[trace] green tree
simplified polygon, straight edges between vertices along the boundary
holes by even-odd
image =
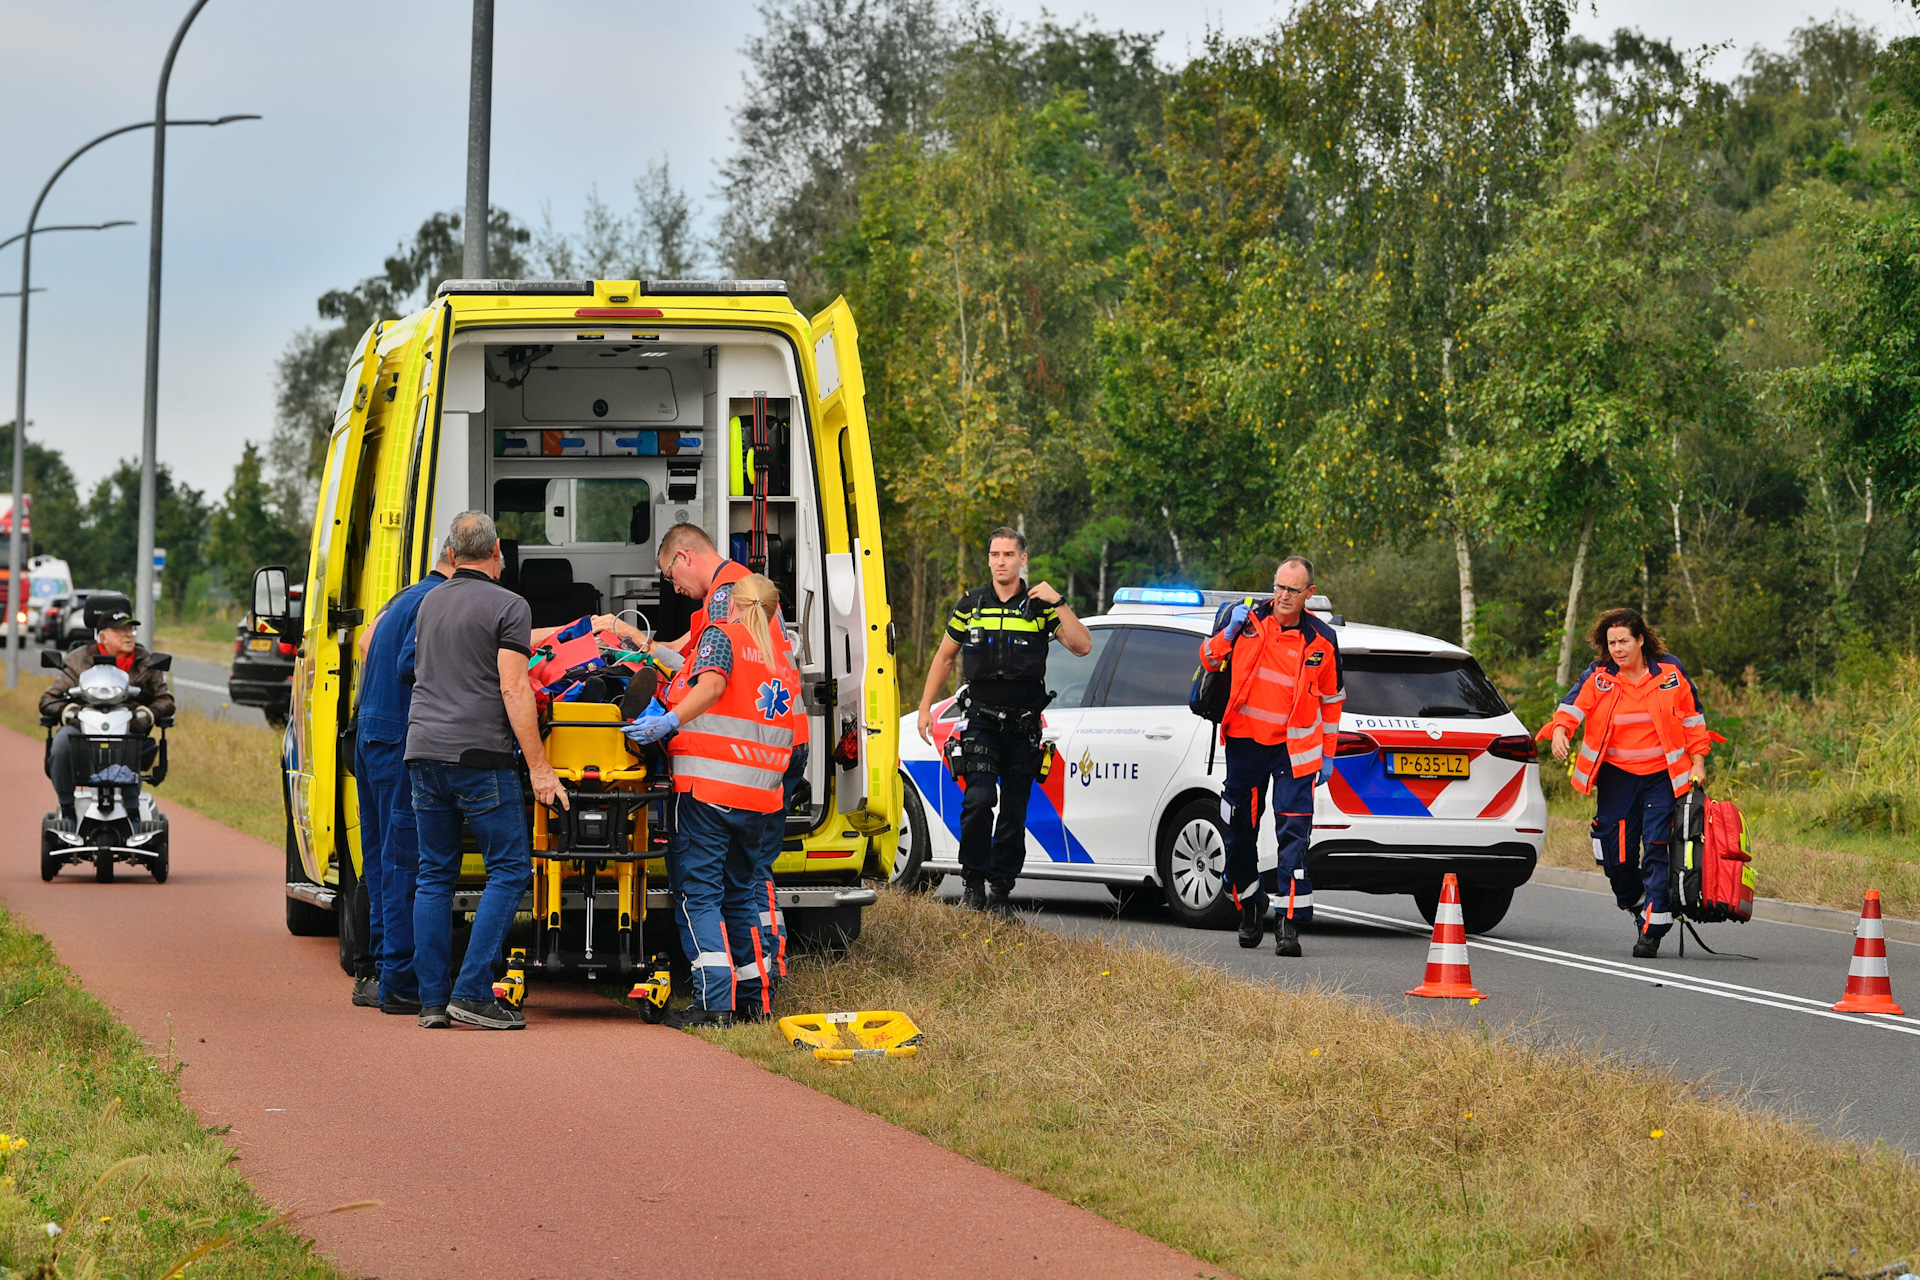
[[[1573,533],[1574,549],[1555,680],[1568,684],[1583,581],[1596,532],[1644,548],[1649,524],[1674,488],[1678,435],[1699,424],[1738,425],[1746,409],[1740,386],[1718,343],[1726,319],[1722,286],[1732,265],[1724,222],[1705,195],[1705,170],[1682,103],[1664,89],[1650,88],[1641,103],[1595,128],[1569,158],[1558,188],[1494,257],[1478,290],[1485,310],[1468,337],[1484,365],[1472,395],[1484,435],[1454,466],[1453,475],[1485,525],[1522,540],[1560,541]]]
[[[229,595],[236,599],[250,599],[250,582],[256,568],[270,564],[288,565],[297,579],[304,571],[305,544],[275,511],[258,445],[248,441],[221,505],[211,514],[207,558]]]
[[[37,441],[30,432],[24,447],[24,493],[31,496],[32,539],[27,554],[48,554],[70,560],[86,537],[75,480],[61,452]],[[13,443],[13,423],[0,424],[0,460],[11,460]]]

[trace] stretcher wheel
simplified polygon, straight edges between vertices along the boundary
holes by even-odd
[[[639,1013],[642,1021],[649,1025],[658,1025],[664,1021],[667,1011],[650,1000],[640,1000],[639,1005]]]

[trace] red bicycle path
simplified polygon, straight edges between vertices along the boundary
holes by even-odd
[[[163,886],[124,866],[114,884],[96,884],[90,868],[70,866],[50,884],[38,879],[38,819],[51,805],[38,742],[0,728],[0,812],[12,815],[0,842],[0,897],[17,921],[50,939],[62,962],[151,1049],[185,1063],[179,1079],[186,1102],[207,1126],[225,1125],[240,1168],[271,1205],[316,1210],[355,1200],[380,1200],[381,1208],[296,1222],[343,1271],[368,1278],[523,1277],[1101,1276],[1101,1280],[1222,1275],[1218,1270],[686,1034],[641,1024],[631,1012],[579,989],[533,988],[524,1033],[422,1032],[413,1020],[353,1007],[332,939],[294,939],[283,927],[283,850],[160,799],[171,821],[171,879]]]

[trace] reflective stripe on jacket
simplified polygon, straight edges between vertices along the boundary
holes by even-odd
[[[707,626],[723,628],[732,646],[732,669],[719,701],[709,710],[683,723],[668,744],[675,791],[689,792],[706,803],[764,813],[777,812],[784,808],[783,777],[792,753],[795,717],[801,713],[799,677],[778,653],[770,663],[740,622],[710,620]],[[693,662],[688,661],[669,687],[670,704],[678,704],[691,686]]]
[[[1285,629],[1273,618],[1271,599],[1255,605],[1241,634],[1229,645],[1222,630],[1233,606],[1224,607],[1215,622],[1215,632],[1200,647],[1201,662],[1210,670],[1219,670],[1231,650],[1232,676],[1228,707],[1221,723],[1224,736],[1249,738],[1266,745],[1287,744],[1292,776],[1301,778],[1318,771],[1333,752],[1345,693],[1336,637],[1329,625],[1303,611],[1298,628]]]
[[[1548,738],[1556,728],[1564,728],[1571,734],[1578,730],[1579,744],[1570,769],[1571,784],[1582,794],[1592,793],[1600,765],[1610,760],[1617,765],[1632,765],[1639,752],[1611,751],[1609,741],[1618,725],[1616,717],[1623,693],[1618,667],[1611,663],[1590,666],[1539,735]],[[1652,727],[1659,742],[1659,757],[1676,797],[1691,790],[1691,756],[1708,754],[1712,745],[1693,686],[1683,668],[1667,654],[1648,662],[1652,693]]]

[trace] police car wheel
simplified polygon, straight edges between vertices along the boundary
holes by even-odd
[[[1158,869],[1170,911],[1178,922],[1194,928],[1223,929],[1233,925],[1238,917],[1225,884],[1225,829],[1219,817],[1219,802],[1209,797],[1186,802],[1173,816],[1164,829],[1158,854]]]
[[[1461,891],[1464,931],[1471,935],[1483,934],[1497,926],[1510,908],[1514,892],[1511,887],[1501,888],[1466,886]],[[1439,889],[1414,892],[1417,907],[1428,924],[1432,925],[1437,914],[1439,899]]]
[[[903,792],[901,829],[893,863],[890,885],[912,893],[925,892],[939,883],[943,876],[924,868],[930,849],[930,838],[923,804],[913,782],[903,774],[901,779]]]

